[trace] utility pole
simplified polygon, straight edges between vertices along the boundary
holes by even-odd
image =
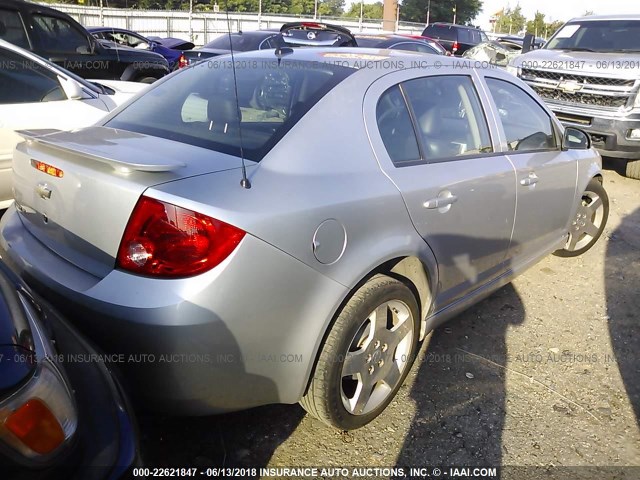
[[[428,0],[427,12],[426,23],[428,26],[430,22],[430,8],[431,0]]]
[[[189,38],[192,43],[193,41],[193,29],[192,25],[193,7],[193,0],[190,0],[189,13]]]
[[[259,31],[261,29],[262,11],[262,0],[259,0],[259,4],[258,21],[258,27]]]
[[[363,29],[363,12],[364,0],[361,0],[360,7],[360,15],[359,28],[359,32],[362,33]]]
[[[318,0],[315,0],[314,7],[314,20],[318,19],[317,18],[318,4]]]
[[[398,0],[383,0],[383,31],[388,32],[394,31],[396,18],[397,14],[396,12]]]
[[[457,4],[454,4],[453,13],[453,24],[456,24],[457,10]]]

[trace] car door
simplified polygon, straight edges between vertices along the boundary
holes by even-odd
[[[36,61],[4,48],[0,48],[0,64],[4,66],[0,71],[0,172],[10,169],[13,149],[20,138],[14,131],[22,129],[69,129],[88,125],[100,119],[107,111],[107,107],[95,94],[81,100],[69,100],[66,95],[56,74]],[[5,187],[0,187],[0,196],[6,193],[1,190]]]
[[[517,182],[517,210],[512,245],[510,254],[516,264],[527,263],[561,246],[568,233],[568,223],[575,201],[577,174],[577,161],[572,152],[562,152],[559,131],[547,110],[525,89],[509,81],[486,74],[485,80],[500,120],[501,134],[509,158],[516,168]]]
[[[37,42],[37,46],[33,49],[37,54],[84,78],[120,78],[108,74],[109,64],[101,58],[99,60],[93,51],[93,45],[86,34],[73,24],[64,18],[41,13],[34,13],[30,16]]]
[[[436,310],[443,308],[484,285],[505,271],[505,261],[510,242],[515,212],[515,175],[513,167],[504,154],[494,152],[490,128],[474,84],[472,71],[465,75],[438,74],[416,78],[415,69],[384,76],[369,89],[365,102],[365,117],[368,122],[371,142],[382,169],[401,192],[415,228],[431,248],[438,262],[439,282],[435,296]]]
[[[0,39],[4,40],[8,42],[26,49],[30,49],[31,47],[28,40],[25,27],[20,14],[19,11],[0,8],[0,24],[3,28],[0,28]]]

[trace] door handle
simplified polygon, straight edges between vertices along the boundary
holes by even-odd
[[[535,173],[531,172],[528,176],[520,180],[520,184],[524,186],[530,186],[534,185],[538,182],[539,178]]]
[[[455,195],[451,194],[448,196],[439,196],[431,199],[425,202],[423,206],[428,209],[436,209],[444,207],[451,205],[456,202],[459,198]]]

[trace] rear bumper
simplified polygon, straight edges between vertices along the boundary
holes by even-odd
[[[78,425],[73,442],[63,458],[54,461],[55,465],[47,468],[34,470],[21,466],[8,467],[9,477],[22,480],[66,478],[72,480],[115,480],[123,477],[135,466],[140,464],[137,428],[128,399],[114,373],[106,363],[89,360],[99,358],[99,352],[41,298],[35,297],[43,311],[46,322],[45,330],[56,340],[57,364],[62,367],[74,394],[78,411]]]
[[[557,104],[547,101],[548,105],[564,125],[580,128],[590,134],[594,147],[604,156],[620,158],[640,159],[640,140],[631,140],[628,133],[634,129],[640,129],[640,113],[635,113],[625,116],[619,116],[611,114],[607,114],[591,109],[575,108]]]
[[[204,274],[187,279],[161,280],[138,276],[115,270],[102,279],[91,276],[49,251],[23,227],[21,219],[12,205],[0,222],[0,254],[5,262],[33,288],[71,318],[76,326],[109,353],[120,354],[117,367],[123,371],[127,388],[144,406],[180,414],[207,414],[243,409],[271,403],[296,403],[303,394],[322,338],[334,312],[347,293],[346,288],[279,250],[247,234],[232,256],[219,266]]]

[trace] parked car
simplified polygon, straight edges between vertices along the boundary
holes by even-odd
[[[406,376],[422,339],[436,326],[496,290],[549,253],[575,257],[589,249],[603,232],[608,212],[608,199],[601,182],[601,160],[581,130],[563,127],[530,88],[508,73],[497,69],[475,70],[462,60],[438,55],[436,68],[404,68],[418,53],[357,48],[298,49],[238,53],[232,70],[227,56],[174,73],[92,128],[29,138],[14,153],[15,203],[0,221],[0,256],[34,288],[65,311],[107,351],[135,354],[141,360],[124,365],[143,404],[184,414],[208,414],[269,404],[301,402],[310,414],[340,429],[358,428],[374,419],[390,403]],[[33,162],[45,162],[47,169],[34,168]]]
[[[134,417],[127,397],[108,363],[98,359],[102,354],[46,302],[29,289],[21,280],[0,262],[0,460],[3,477],[17,480],[44,479],[118,479],[139,463],[138,443]]]
[[[122,47],[112,43],[102,43],[94,38],[87,30],[67,14],[45,6],[18,0],[0,0],[0,38],[35,53],[84,78],[92,78],[112,80],[135,81],[150,83],[169,73],[168,63],[161,55],[148,51]]]
[[[183,50],[188,50],[194,48],[194,44],[190,42],[182,41],[178,39],[166,39],[166,45],[162,39],[154,40],[147,38],[135,32],[125,29],[109,27],[87,27],[87,29],[95,38],[108,41],[113,42],[121,46],[137,49],[148,50],[162,55],[167,61],[171,70],[176,66]],[[174,43],[176,47],[168,46]]]
[[[539,94],[563,123],[568,126],[577,126],[588,132],[594,145],[602,155],[626,160],[626,176],[640,180],[640,15],[625,15],[589,16],[570,20],[539,50],[532,51],[511,61],[511,71],[520,77]]]
[[[483,62],[488,62],[493,65],[506,68],[511,60],[516,56],[522,54],[519,50],[507,47],[502,43],[494,41],[480,43],[464,52],[463,57]]]
[[[240,52],[287,47],[318,46],[333,46],[337,47],[350,46],[356,46],[356,40],[349,30],[340,26],[315,22],[291,22],[283,25],[279,30],[271,29],[223,34],[201,48],[183,52],[179,60],[179,69],[201,60],[230,53],[231,49],[235,52]]]
[[[440,43],[435,40],[431,38],[420,35],[406,34],[398,33],[398,35],[405,37],[424,41],[437,50],[440,54],[445,55],[451,55],[451,53],[446,50]]]
[[[447,23],[437,22],[428,25],[424,30],[422,35],[435,39],[448,51],[454,55],[461,56],[469,49],[483,42],[490,41],[483,30],[473,27]]]
[[[23,139],[14,131],[25,129],[48,129],[69,130],[93,124],[117,106],[123,103],[147,86],[139,83],[103,80],[97,81],[87,81],[47,61],[28,51],[0,39],[0,125],[0,209],[6,209],[13,200],[11,188],[11,164],[12,154],[16,144]]]
[[[393,49],[404,50],[441,55],[443,54],[441,50],[429,43],[423,40],[394,34],[359,34],[355,36],[357,46],[365,48]]]
[[[507,35],[497,37],[496,42],[511,50],[522,51],[524,44],[525,40],[525,36]],[[544,45],[545,41],[542,37],[533,37],[533,34],[531,43],[532,49],[539,49]]]

